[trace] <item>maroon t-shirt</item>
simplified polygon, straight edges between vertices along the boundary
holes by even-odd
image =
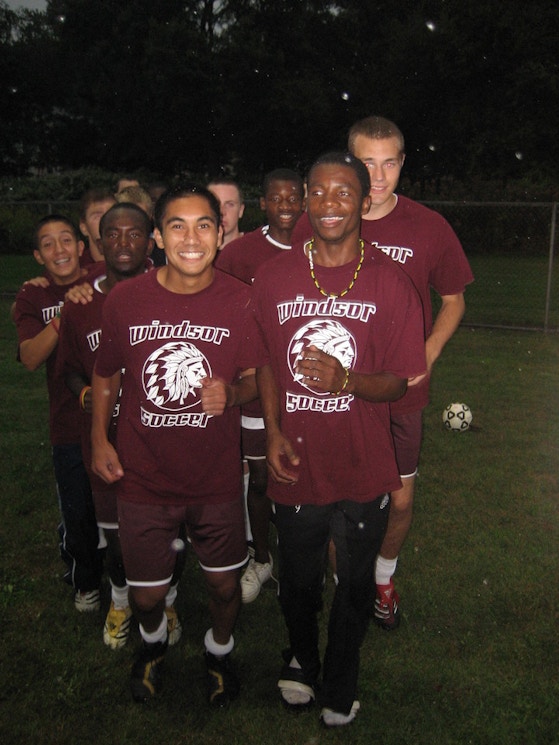
[[[61,321],[58,353],[57,358],[57,372],[65,379],[69,373],[78,373],[84,380],[84,384],[91,384],[92,375],[101,335],[102,309],[107,296],[99,290],[99,283],[106,277],[102,275],[93,282],[94,292],[92,300],[87,305],[67,303]],[[91,471],[91,415],[80,409],[81,440],[83,460],[89,475],[93,491],[108,491],[110,487]],[[109,435],[110,442],[116,442],[116,419],[118,412],[118,403],[111,424]]]
[[[272,499],[283,504],[324,504],[346,499],[362,502],[369,501],[400,486],[390,430],[388,403],[372,403],[349,394],[336,395],[318,392],[306,386],[294,371],[298,355],[310,343],[338,358],[343,366],[360,373],[390,372],[403,379],[422,373],[426,367],[423,339],[423,320],[420,299],[408,277],[381,253],[367,247],[364,263],[351,290],[342,298],[327,298],[320,294],[311,277],[308,260],[300,243],[290,252],[271,261],[257,273],[254,288],[255,314],[261,331],[258,366],[270,363],[279,390],[281,429],[301,458],[297,485],[283,485],[269,480],[268,492]],[[325,291],[339,293],[349,285],[357,265],[357,260],[341,267],[315,266],[314,271],[320,285]]]
[[[236,239],[225,245],[216,258],[215,265],[229,274],[251,285],[260,266],[284,252],[290,250],[291,246],[279,243],[271,238],[268,233],[269,226],[265,225]],[[263,418],[259,398],[241,407],[243,416],[259,419]]]
[[[62,308],[66,292],[73,286],[88,281],[93,281],[90,273],[73,283],[59,286],[51,282],[46,288],[25,284],[16,295],[14,318],[17,330],[19,344],[34,337],[41,332]],[[76,444],[80,442],[80,421],[78,400],[70,391],[66,385],[63,377],[57,370],[58,344],[45,362],[49,403],[50,437],[52,445]]]
[[[217,269],[212,284],[199,293],[187,295],[170,292],[157,281],[158,270],[116,285],[106,299],[103,311],[102,336],[95,369],[101,377],[109,377],[124,368],[117,436],[117,450],[125,475],[119,482],[119,497],[128,501],[155,503],[199,502],[222,503],[240,498],[242,491],[240,443],[240,413],[238,407],[227,408],[222,416],[209,417],[202,410],[200,398],[201,377],[218,377],[230,384],[236,381],[241,370],[254,366],[254,321],[249,307],[250,287]]]
[[[431,287],[440,295],[452,295],[464,292],[466,285],[473,281],[473,275],[459,240],[448,222],[438,213],[406,197],[398,196],[397,204],[389,214],[377,220],[361,220],[361,234],[363,239],[386,254],[406,272],[420,295],[424,312],[424,327],[425,339],[430,334],[433,323],[430,291]],[[429,402],[429,382],[426,378],[420,385],[410,387],[404,397],[391,405],[393,413],[408,413],[422,409]],[[293,240],[306,240],[312,236],[312,229],[306,212],[298,222],[294,231]]]
[[[222,270],[251,285],[257,271],[262,264],[282,253],[291,249],[290,245],[281,244],[271,238],[268,233],[269,226],[265,225],[226,244],[216,257],[215,265]]]

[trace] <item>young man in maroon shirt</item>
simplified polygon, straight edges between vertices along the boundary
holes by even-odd
[[[314,701],[321,667],[317,623],[330,538],[335,548],[338,580],[330,613],[322,679],[322,720],[328,727],[351,723],[359,708],[357,689],[360,648],[374,603],[374,566],[389,514],[389,492],[401,486],[390,431],[389,402],[403,396],[409,379],[425,373],[421,301],[408,278],[386,256],[366,245],[360,236],[361,218],[370,208],[368,172],[361,162],[347,153],[330,153],[317,160],[308,174],[307,205],[313,238],[263,265],[254,282],[254,307],[261,334],[257,378],[266,427],[268,464],[270,471],[269,495],[274,502],[279,556],[279,598],[291,642],[278,684],[284,704],[299,709]]]
[[[133,612],[139,622],[143,645],[130,676],[134,700],[148,700],[161,686],[162,665],[168,641],[164,607],[175,564],[180,529],[183,525],[205,575],[212,624],[204,638],[209,702],[220,707],[239,694],[239,683],[229,659],[234,645],[232,633],[240,605],[240,570],[247,560],[242,493],[240,446],[240,405],[256,397],[254,370],[249,368],[253,342],[251,314],[248,307],[250,287],[214,268],[213,263],[222,234],[218,202],[208,190],[196,185],[175,186],[159,199],[155,211],[155,241],[166,253],[167,265],[114,287],[104,305],[101,341],[92,383],[93,422],[92,427],[93,470],[108,483],[118,482],[118,507],[121,545]],[[116,448],[108,440],[109,422],[122,384]]]
[[[118,535],[118,522],[115,484],[108,484],[91,472],[91,380],[101,336],[102,308],[109,293],[116,284],[146,272],[146,260],[153,248],[152,223],[145,211],[133,203],[112,206],[102,217],[99,226],[100,237],[98,247],[104,260],[105,272],[95,279],[91,287],[90,303],[85,304],[68,302],[61,318],[59,350],[57,365],[68,386],[79,401],[81,410],[81,440],[83,457],[92,488],[97,523],[107,542],[105,562],[111,585],[111,602],[103,630],[103,641],[112,649],[120,648],[126,643],[129,633],[132,613],[129,606],[128,593]],[[173,582],[166,598],[166,613],[170,644],[178,643],[182,629],[174,605],[177,592],[176,582]],[[115,441],[119,407],[117,402],[110,429],[111,441]],[[183,554],[177,555],[180,573]]]
[[[62,521],[59,527],[61,556],[68,567],[64,577],[75,590],[74,600],[76,609],[83,613],[100,609],[99,587],[102,569],[102,560],[90,486],[81,453],[78,402],[66,386],[63,376],[57,371],[57,360],[61,312],[67,290],[88,278],[86,271],[79,266],[84,247],[76,227],[65,216],[49,215],[40,220],[36,228],[34,257],[46,273],[39,284],[26,283],[17,294],[13,312],[18,336],[20,360],[27,369],[34,370],[45,364],[49,399],[50,437],[59,504]]]
[[[391,493],[391,508],[387,530],[376,565],[376,582],[375,621],[386,630],[396,629],[400,622],[399,600],[392,577],[396,569],[398,556],[411,526],[414,494],[422,439],[422,412],[429,399],[429,381],[432,368],[457,328],[465,311],[464,291],[473,276],[460,242],[449,224],[440,214],[396,192],[405,157],[404,137],[395,123],[380,116],[371,116],[357,122],[349,129],[348,150],[365,164],[370,176],[370,207],[362,219],[361,232],[363,239],[384,253],[400,266],[412,281],[421,298],[424,311],[424,328],[427,375],[410,383],[405,395],[391,405],[391,423],[402,486]],[[295,228],[294,235],[302,240],[310,234],[309,224],[305,215]],[[434,320],[431,299],[432,288],[441,298],[441,306]]]
[[[291,249],[291,234],[304,208],[304,184],[300,175],[290,169],[280,168],[267,173],[263,181],[260,207],[265,213],[268,223],[231,242],[220,251],[216,259],[216,266],[251,285],[259,267],[271,258]],[[242,436],[243,456],[248,463],[249,477],[247,496],[247,508],[254,554],[241,578],[242,599],[244,603],[253,602],[259,595],[262,585],[272,577],[273,563],[269,545],[269,527],[271,515],[271,503],[267,496],[266,438],[260,403],[257,399],[242,408]]]

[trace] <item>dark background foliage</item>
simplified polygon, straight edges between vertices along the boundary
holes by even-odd
[[[166,177],[183,173],[212,174],[225,168],[246,181],[257,181],[263,172],[277,166],[305,167],[320,151],[344,146],[348,127],[356,119],[376,112],[395,120],[406,134],[408,157],[405,171],[412,184],[434,179],[492,179],[504,184],[526,178],[550,198],[556,198],[559,157],[556,116],[559,106],[557,40],[559,36],[559,5],[555,0],[509,1],[413,0],[378,2],[363,0],[171,0],[155,3],[151,0],[49,0],[46,12],[12,11],[0,0],[0,176],[96,166],[114,171],[143,169]]]

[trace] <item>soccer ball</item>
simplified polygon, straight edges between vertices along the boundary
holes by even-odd
[[[444,409],[442,417],[443,422],[446,429],[454,431],[461,432],[468,430],[472,421],[472,412],[468,405],[461,403],[451,403]]]

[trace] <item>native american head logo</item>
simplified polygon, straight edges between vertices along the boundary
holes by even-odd
[[[356,356],[356,345],[354,337],[338,322],[331,319],[316,319],[301,327],[293,337],[288,348],[288,364],[293,376],[293,380],[298,382],[316,395],[330,395],[325,392],[320,392],[307,386],[296,371],[296,365],[300,354],[306,347],[313,345],[325,353],[337,358],[345,369],[353,366]]]
[[[173,411],[179,411],[190,408],[199,402],[199,396],[196,390],[202,387],[200,381],[203,377],[211,377],[211,369],[207,359],[194,345],[183,341],[168,343],[151,354],[144,366],[142,374],[144,389],[148,399],[161,409]]]

